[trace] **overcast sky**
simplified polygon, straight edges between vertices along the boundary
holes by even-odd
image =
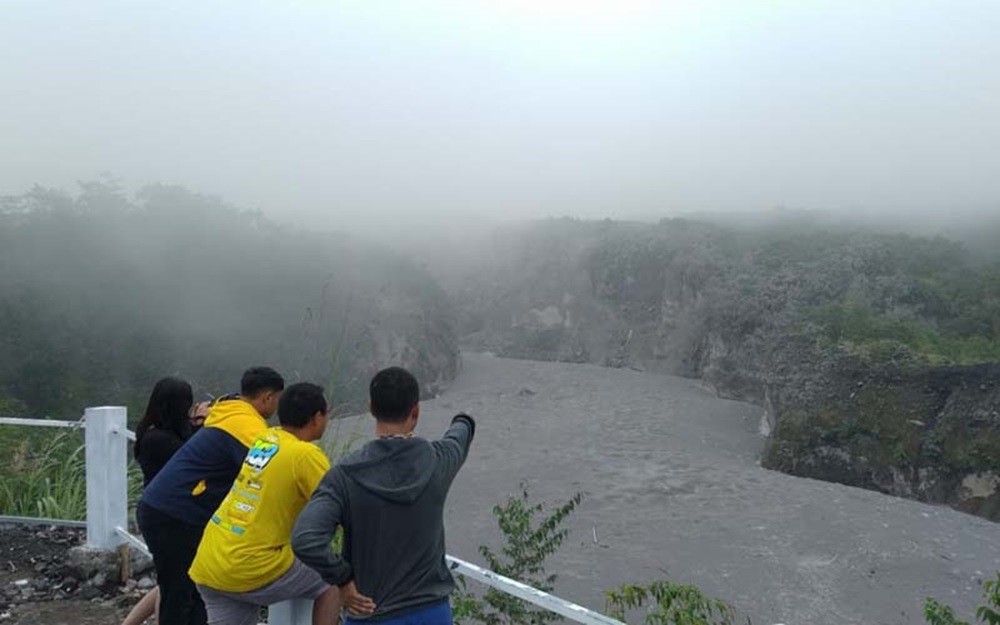
[[[76,181],[112,171],[129,189],[153,181],[178,183],[275,216],[324,226],[368,226],[394,215],[445,215],[630,217],[698,210],[760,210],[777,206],[941,210],[963,207],[1000,210],[1000,0],[936,0],[732,1],[544,0],[217,2],[209,1],[3,0],[0,37],[0,194],[22,193],[35,183],[72,190]]]

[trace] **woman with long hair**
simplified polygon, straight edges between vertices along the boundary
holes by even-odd
[[[191,435],[190,413],[193,402],[193,393],[189,382],[173,377],[166,377],[156,383],[150,396],[144,415],[137,425],[134,455],[142,470],[144,479],[144,485],[148,485],[159,471]]]
[[[173,455],[203,422],[208,410],[208,402],[202,402],[192,411],[193,393],[190,384],[178,378],[168,377],[157,381],[150,396],[144,415],[137,425],[134,455],[143,472],[144,486],[149,484]],[[123,621],[123,625],[140,625],[158,613],[159,589],[154,586],[134,607]]]

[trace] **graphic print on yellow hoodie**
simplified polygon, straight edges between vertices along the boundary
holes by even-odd
[[[233,486],[207,525],[189,574],[196,583],[226,592],[245,592],[260,588],[274,581],[288,571],[295,559],[289,544],[295,520],[330,467],[329,460],[316,445],[301,440],[278,427],[265,430],[252,444]]]
[[[189,439],[177,452],[144,490],[141,501],[166,515],[193,526],[204,527],[229,491],[253,441],[268,428],[265,420],[252,405],[238,396],[228,396],[219,400],[213,405],[202,429]]]

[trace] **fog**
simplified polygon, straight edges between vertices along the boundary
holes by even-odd
[[[696,211],[759,211],[781,206],[897,215],[1000,212],[1000,73],[999,6],[991,1],[873,3],[704,1],[532,2],[174,2],[166,3],[7,1],[0,25],[0,81],[6,94],[0,103],[0,194],[20,194],[35,184],[73,190],[75,183],[109,171],[128,190],[152,182],[177,183],[288,222],[369,233],[425,225],[555,216],[645,218]]]
[[[135,424],[157,379],[170,374],[190,381],[198,398],[230,393],[248,366],[271,365],[287,380],[322,383],[335,417],[365,413],[373,374],[396,364],[414,372],[432,420],[469,410],[484,433],[451,502],[465,516],[454,554],[475,558],[475,543],[497,544],[492,507],[526,480],[549,505],[586,486],[574,533],[552,568],[560,595],[599,609],[604,589],[624,581],[694,583],[762,623],[920,622],[926,596],[939,597],[968,619],[1000,546],[1000,526],[943,508],[947,506],[1000,523],[1000,11],[999,0],[405,0],[0,0],[0,417],[77,419],[87,406],[126,405]],[[60,440],[25,439],[0,437],[0,515],[85,509],[83,478],[64,488]],[[15,604],[67,589],[61,574],[0,588],[0,611],[24,622]],[[361,438],[337,428],[333,460]],[[95,578],[71,584],[81,596],[102,585]],[[883,494],[851,492],[824,480]]]

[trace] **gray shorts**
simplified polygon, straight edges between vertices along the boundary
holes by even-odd
[[[238,593],[220,591],[201,585],[197,586],[206,607],[209,625],[258,625],[260,607],[292,599],[315,599],[321,596],[329,587],[316,572],[296,559],[290,569],[275,581],[257,590]]]

